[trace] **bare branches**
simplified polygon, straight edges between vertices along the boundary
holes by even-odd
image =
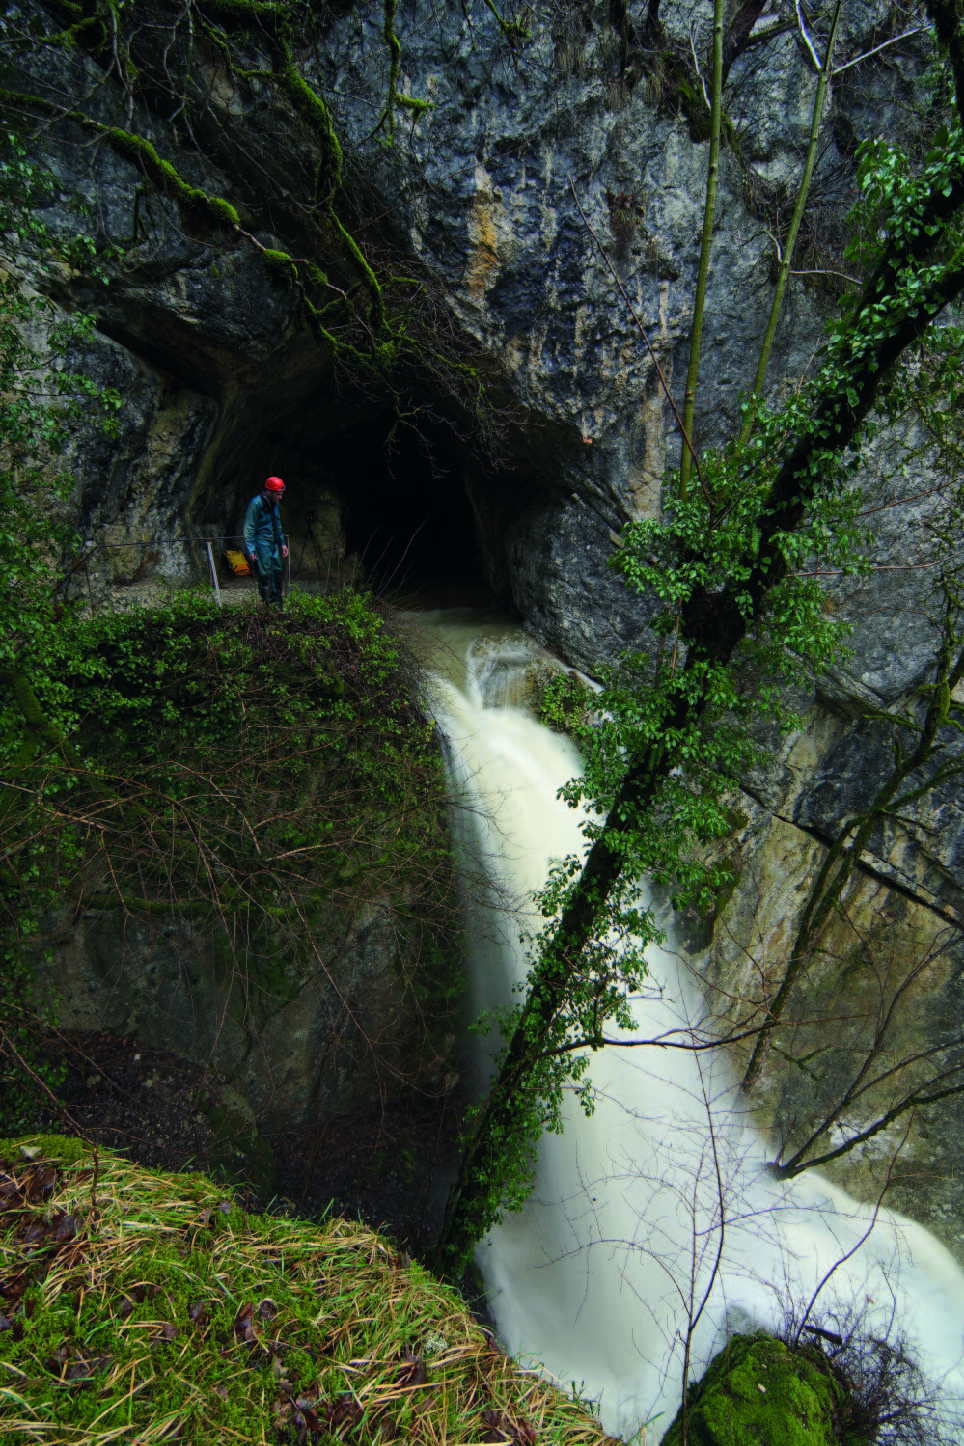
[[[769,1022],[776,1023],[784,1012],[800,973],[818,943],[822,930],[839,902],[844,888],[861,859],[873,830],[894,805],[904,784],[941,755],[945,746],[940,733],[951,712],[953,692],[964,675],[964,650],[958,634],[962,612],[955,591],[945,579],[941,642],[915,747],[908,755],[902,752],[898,727],[894,768],[864,812],[845,821],[824,860],[802,914],[781,984],[767,1010]],[[757,1043],[743,1079],[743,1090],[750,1092],[759,1080],[769,1045],[769,1030],[764,1030]],[[964,769],[964,757],[956,757],[949,767],[948,778]],[[930,777],[907,797],[915,797],[933,785]]]
[[[835,1261],[831,1268],[821,1278],[811,1296],[796,1329],[793,1344],[798,1347],[803,1332],[818,1299],[830,1280],[842,1266],[858,1252],[870,1237],[877,1222],[884,1198],[891,1185],[893,1171],[901,1149],[906,1141],[910,1126],[909,1124],[900,1148],[895,1153],[888,1170],[886,1179],[876,1201],[870,1221],[865,1231],[853,1246]]]
[[[886,39],[871,49],[835,68],[835,73],[838,77],[847,71],[865,62],[891,46],[907,41],[925,32],[926,27],[918,26],[910,29],[897,36]]]
[[[739,436],[739,444],[745,444],[751,435],[766,381],[766,376],[780,318],[798,232],[807,203],[816,160],[817,147],[827,88],[832,68],[834,48],[841,11],[841,0],[836,0],[831,19],[824,64],[818,67],[819,77],[813,104],[810,135],[804,167],[784,248],[777,247],[780,257],[776,286],[751,391],[751,401],[746,412]],[[797,15],[802,28],[799,0],[797,0]]]

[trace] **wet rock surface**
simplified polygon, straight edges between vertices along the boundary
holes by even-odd
[[[252,1128],[245,1105],[218,1074],[169,1051],[146,1047],[132,1037],[101,1031],[52,1032],[45,1040],[45,1058],[50,1065],[62,1065],[67,1073],[58,1093],[63,1107],[56,1112],[44,1106],[17,1126],[25,1132],[66,1131],[125,1154],[139,1164],[162,1170],[198,1170],[214,1174],[246,1192],[250,1208],[271,1209],[313,1219],[330,1212],[384,1227],[391,1236],[413,1249],[427,1248],[440,1221],[440,1194],[454,1157],[457,1111],[451,1096],[434,1100],[418,1094],[387,1111],[370,1107],[330,1119],[324,1126],[265,1135]]]
[[[210,1062],[256,1115],[261,1131],[296,1129],[347,1108],[367,1108],[393,1089],[398,1057],[419,1038],[420,1009],[405,981],[410,966],[400,916],[389,902],[360,903],[355,914],[328,914],[313,921],[322,956],[308,972],[293,966],[260,976],[266,965],[252,953],[234,962],[180,920],[142,921],[89,913],[49,959],[36,961],[37,986],[45,996],[58,995],[60,1023],[69,1030],[116,1031],[203,1065]],[[448,1066],[440,1062],[439,1088]]]
[[[504,433],[496,466],[476,466],[470,427],[455,416],[466,465],[451,483],[468,491],[488,581],[540,637],[571,661],[593,670],[644,639],[648,608],[606,572],[614,534],[628,517],[659,511],[660,479],[680,447],[653,360],[677,393],[686,362],[707,154],[671,85],[644,70],[644,50],[634,50],[628,72],[606,6],[592,4],[564,14],[532,13],[526,46],[516,54],[491,11],[405,9],[398,17],[404,93],[430,102],[416,117],[400,110],[389,146],[384,115],[388,60],[379,11],[355,10],[299,37],[298,64],[330,104],[345,152],[343,209],[365,242],[378,216],[387,272],[416,260],[438,289],[447,324],[493,368]],[[236,532],[243,503],[268,469],[290,476],[287,519],[299,547],[317,501],[362,502],[368,483],[331,444],[348,427],[391,411],[390,392],[344,373],[304,321],[296,292],[267,263],[277,248],[304,254],[304,200],[318,166],[318,143],[279,101],[206,57],[205,133],[218,126],[218,144],[201,148],[138,100],[130,123],[177,160],[187,181],[239,208],[240,229],[204,234],[148,185],[136,160],[68,131],[45,151],[59,190],[44,214],[54,234],[75,234],[82,194],[100,242],[113,247],[102,284],[62,266],[50,276],[27,256],[24,270],[64,303],[93,310],[100,335],[83,360],[97,384],[118,385],[126,400],[117,445],[74,453],[79,508],[104,546],[122,533],[137,552],[120,570],[196,575],[205,564],[190,536]],[[736,59],[725,100],[741,141],[723,152],[696,434],[702,447],[731,435],[770,308],[773,247],[765,209],[792,191],[809,123],[814,78],[792,33],[775,39],[763,66]],[[858,138],[902,125],[920,63],[911,47],[835,86],[811,227],[831,253],[853,193],[853,152]],[[890,698],[909,683],[931,636],[920,602],[928,581],[909,569],[880,575],[847,601],[859,623],[852,672]],[[770,375],[777,396],[807,370],[835,300],[803,277],[792,282]],[[878,522],[880,563],[890,567],[926,515],[927,501],[901,499],[870,458],[874,506],[889,492]],[[93,86],[90,112],[105,124],[125,117],[128,103],[92,58],[59,59],[59,90]],[[341,247],[324,228],[313,235],[314,259],[338,286],[347,284]],[[576,196],[652,341],[652,360],[575,203]],[[854,55],[880,18],[869,5],[846,21],[845,47]],[[446,412],[428,377],[410,403]],[[415,527],[421,503],[418,480],[407,478]],[[49,26],[46,6],[27,3],[23,15]],[[157,28],[174,22],[163,0],[154,0]],[[343,561],[345,542],[335,524],[328,549]],[[168,64],[187,63],[175,45]]]

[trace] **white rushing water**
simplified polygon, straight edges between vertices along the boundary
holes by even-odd
[[[540,1147],[536,1191],[524,1210],[494,1230],[477,1255],[506,1348],[594,1399],[607,1429],[647,1444],[658,1441],[679,1405],[683,1337],[707,1289],[718,1253],[720,1266],[693,1338],[693,1379],[732,1330],[780,1322],[787,1299],[803,1308],[821,1280],[867,1231],[873,1212],[813,1174],[783,1185],[766,1176],[763,1142],[737,1111],[725,1059],[675,1051],[607,1048],[590,1067],[598,1104],[590,1119],[573,1103],[563,1136],[545,1137]],[[579,756],[569,741],[540,726],[520,705],[533,646],[511,623],[449,611],[419,616],[419,627],[429,642],[435,678],[433,706],[449,744],[459,843],[477,882],[468,935],[475,1001],[479,1009],[509,1002],[512,984],[525,972],[519,936],[528,894],[543,883],[551,862],[580,847],[579,816],[555,798],[559,786],[579,769]],[[896,1322],[916,1348],[931,1380],[943,1383],[950,1399],[964,1401],[964,1275],[944,1247],[919,1225],[881,1210],[867,1241],[837,1269],[820,1299],[829,1308],[837,1301],[865,1310],[869,1326],[883,1335]],[[698,1002],[673,954],[651,951],[652,994],[634,1007],[641,1039],[683,1024]]]

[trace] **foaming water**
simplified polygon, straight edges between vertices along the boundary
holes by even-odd
[[[863,1245],[874,1212],[812,1173],[781,1184],[767,1176],[762,1141],[740,1112],[724,1059],[671,1048],[602,1049],[591,1064],[597,1106],[591,1119],[572,1103],[563,1136],[546,1136],[540,1145],[536,1191],[523,1211],[492,1232],[478,1253],[498,1327],[510,1352],[542,1363],[549,1374],[597,1399],[606,1429],[656,1442],[679,1406],[683,1338],[691,1318],[700,1315],[692,1333],[693,1379],[731,1330],[780,1322],[788,1299],[802,1310],[827,1272],[834,1272],[820,1299],[865,1309],[868,1327],[883,1335],[894,1322],[915,1345],[930,1380],[943,1383],[951,1400],[964,1401],[964,1276],[949,1252],[921,1226],[882,1210]],[[502,619],[440,612],[419,618],[435,660],[432,706],[447,740],[459,842],[469,867],[482,875],[469,924],[469,957],[477,1008],[509,1003],[513,983],[525,973],[519,934],[532,921],[526,899],[544,881],[552,861],[581,848],[580,816],[558,801],[556,791],[580,766],[571,742],[541,726],[518,706],[525,694],[525,671],[538,657],[531,642]],[[675,957],[654,948],[649,957],[652,988],[635,1006],[639,1040],[662,1036],[694,1019],[698,1003]],[[484,1051],[477,1060],[480,1078],[488,1068]]]

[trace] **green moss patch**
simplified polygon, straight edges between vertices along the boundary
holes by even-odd
[[[223,198],[209,195],[202,190],[187,183],[172,163],[160,157],[152,143],[140,136],[117,127],[95,127],[106,139],[118,154],[137,164],[157,189],[175,200],[184,216],[212,229],[236,230],[241,226],[237,210]],[[78,115],[78,120],[90,125],[95,124]]]
[[[690,1387],[687,1397],[686,1446],[870,1446],[871,1438],[847,1428],[848,1405],[846,1388],[832,1373],[826,1358],[814,1347],[791,1348],[772,1335],[734,1336],[710,1364],[701,1381]],[[662,1439],[661,1446],[683,1446],[683,1408]]]
[[[453,1292],[364,1226],[335,1219],[319,1224],[246,1214],[232,1197],[201,1175],[156,1175],[74,1141],[46,1137],[28,1164],[14,1141],[0,1141],[0,1433],[7,1446],[47,1441],[62,1446],[94,1446],[114,1440],[130,1443],[371,1443],[396,1440],[461,1443],[500,1439],[589,1445],[607,1439],[583,1407],[499,1354]]]

